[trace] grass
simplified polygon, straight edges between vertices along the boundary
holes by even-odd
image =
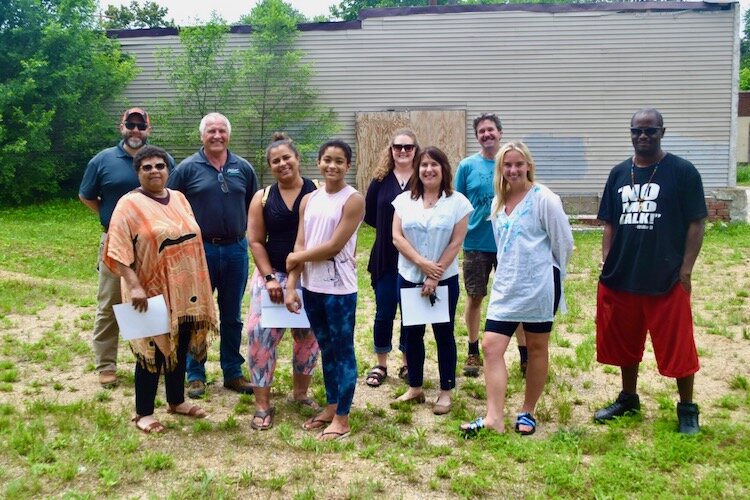
[[[343,442],[319,443],[299,426],[311,414],[285,402],[292,383],[288,367],[292,343],[283,340],[271,399],[278,410],[273,430],[253,433],[248,424],[254,409],[253,398],[211,389],[202,404],[211,410],[210,419],[196,421],[180,417],[165,417],[166,435],[144,436],[129,422],[133,405],[132,355],[121,345],[119,364],[123,383],[114,391],[92,387],[92,357],[89,344],[96,286],[95,266],[99,232],[94,215],[74,201],[0,211],[0,269],[14,274],[0,276],[0,494],[9,498],[53,497],[150,497],[189,498],[268,497],[315,498],[434,497],[749,497],[750,485],[750,383],[746,370],[750,333],[750,226],[711,224],[694,275],[696,326],[704,370],[696,383],[699,393],[704,380],[719,379],[710,393],[702,392],[703,433],[690,439],[675,433],[674,390],[672,382],[657,376],[650,348],[643,366],[640,390],[645,412],[602,427],[591,424],[591,411],[616,393],[620,371],[596,363],[593,313],[601,232],[576,232],[576,246],[565,287],[569,313],[557,320],[550,347],[550,376],[536,412],[541,430],[532,438],[484,433],[469,441],[461,438],[457,425],[483,413],[487,401],[484,380],[459,377],[452,414],[436,419],[425,406],[388,405],[405,387],[393,376],[378,390],[358,386],[351,418],[352,436]],[[359,372],[365,374],[373,361],[371,331],[374,301],[365,264],[375,233],[365,226],[359,231],[359,301],[356,338]],[[512,428],[513,411],[522,398],[524,387],[514,349],[506,356],[510,372],[506,426]],[[434,341],[426,334],[426,387],[430,394],[437,392]],[[456,316],[460,367],[466,340],[462,299]],[[209,380],[221,386],[217,343],[209,355]],[[311,393],[320,404],[326,400],[319,368],[314,374]],[[73,307],[72,318],[56,317],[55,309]],[[157,414],[165,414],[162,388],[157,397]],[[32,332],[18,325],[47,325]],[[392,366],[399,366],[397,352],[392,353]]]
[[[737,186],[750,186],[750,164],[746,163],[737,163]]]

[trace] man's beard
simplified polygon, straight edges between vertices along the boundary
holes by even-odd
[[[146,144],[146,139],[144,138],[131,136],[131,137],[126,138],[125,141],[128,146],[133,149],[138,149]]]

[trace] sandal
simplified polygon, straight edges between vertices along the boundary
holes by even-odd
[[[408,366],[406,365],[402,365],[398,372],[398,377],[404,381],[408,381]]]
[[[261,431],[271,429],[273,426],[273,419],[275,412],[275,407],[270,407],[265,410],[257,410],[254,415],[251,421],[251,428],[257,430]],[[261,420],[261,424],[257,424],[255,420],[256,418]],[[268,417],[268,424],[265,423]]]
[[[328,426],[333,420],[327,420],[319,418],[320,415],[316,415],[307,421],[303,423],[303,429],[308,430],[313,430]]]
[[[515,431],[523,436],[531,435],[535,433],[537,423],[535,419],[531,413],[525,412],[517,415],[515,426]],[[531,427],[531,431],[524,431],[520,430],[520,425]]]
[[[346,438],[350,435],[350,431],[341,432],[333,431],[324,431],[318,435],[317,440],[320,441],[336,441],[341,440]]]
[[[167,409],[167,413],[185,416],[193,418],[201,419],[207,417],[207,412],[198,406],[192,404],[185,410],[178,410],[179,405],[172,405],[170,404]]]
[[[387,377],[387,367],[381,365],[377,365],[371,369],[367,376],[366,380],[366,384],[371,387],[377,387],[381,386],[383,382]]]
[[[147,425],[142,426],[137,423],[145,416],[136,415],[132,420],[137,428],[141,431],[147,434],[156,433],[161,433],[166,430],[164,426],[159,422],[155,420],[151,423]]]
[[[460,426],[460,430],[465,437],[473,437],[479,434],[481,430],[485,429],[485,423],[483,418],[479,417],[473,421]]]
[[[309,408],[316,411],[322,410],[319,404],[311,398],[307,397],[303,399],[296,399],[292,396],[287,397],[287,402],[290,404]]]

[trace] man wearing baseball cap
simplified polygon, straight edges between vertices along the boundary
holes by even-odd
[[[116,368],[119,330],[116,323],[112,306],[121,302],[120,279],[108,270],[106,265],[102,265],[102,253],[111,216],[118,201],[122,196],[140,185],[132,164],[133,156],[146,143],[151,131],[149,116],[144,109],[137,107],[125,110],[119,125],[122,140],[115,146],[102,150],[89,161],[83,177],[79,191],[79,198],[88,207],[98,215],[103,228],[100,244],[97,268],[99,276],[98,281],[97,310],[93,335],[93,349],[95,354],[99,383],[106,388],[111,388],[117,384]],[[169,168],[174,169],[174,161],[170,156]]]

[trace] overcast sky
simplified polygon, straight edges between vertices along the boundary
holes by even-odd
[[[253,6],[257,3],[256,0],[220,0],[216,1],[206,0],[151,0],[162,6],[167,7],[169,11],[167,18],[173,18],[178,26],[196,24],[196,18],[204,21],[210,18],[212,10],[216,10],[229,24],[234,23],[243,15],[249,13]],[[328,0],[285,0],[298,10],[311,19],[317,15],[329,15],[329,6],[340,2]],[[103,10],[110,4],[117,5],[129,5],[132,0],[98,0]],[[750,0],[740,0],[741,8],[743,14],[750,6]],[[139,0],[142,5],[147,0]]]
[[[243,14],[248,14],[257,2],[253,0],[242,1],[238,0],[221,0],[217,1],[205,0],[150,0],[168,9],[168,19],[173,18],[176,24],[180,26],[195,24],[196,18],[204,21],[210,19],[212,10],[216,10],[228,23],[235,23]],[[340,2],[326,0],[285,0],[291,5],[306,16],[311,19],[317,15],[329,15],[328,7]],[[108,5],[129,5],[132,0],[98,0],[103,11]],[[148,0],[137,0],[141,5]]]

